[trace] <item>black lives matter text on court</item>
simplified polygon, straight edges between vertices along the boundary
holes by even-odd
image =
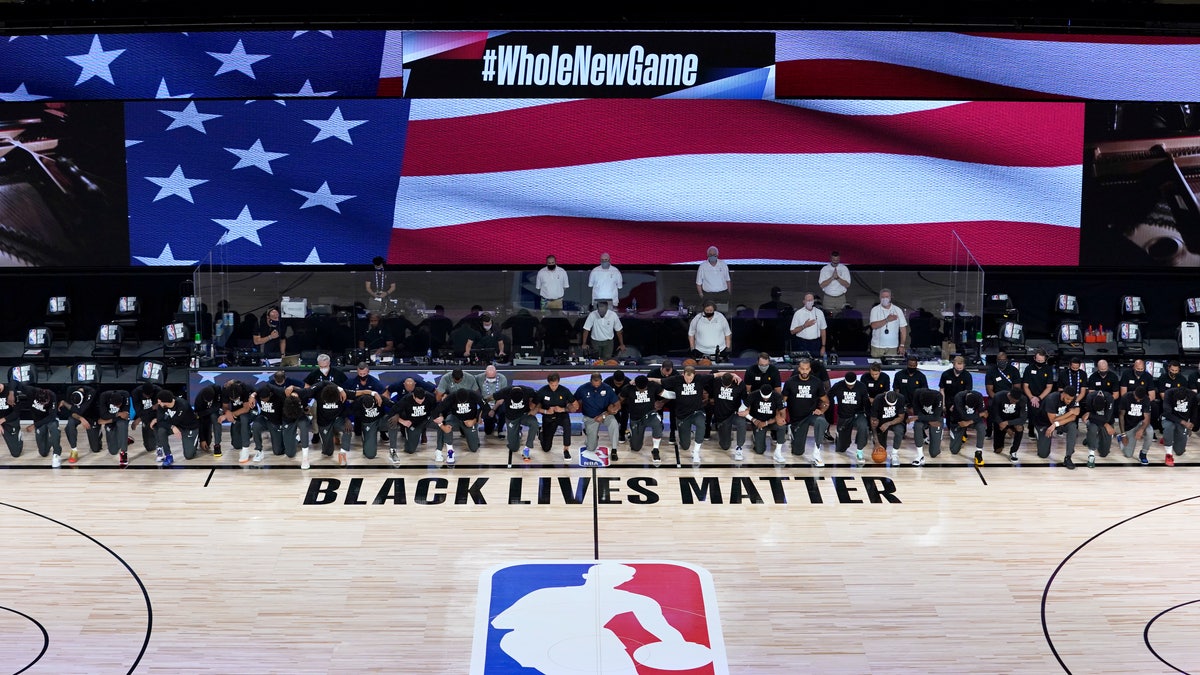
[[[513,476],[506,479],[483,476],[429,476],[417,478],[393,477],[374,479],[358,477],[348,479],[321,477],[311,478],[303,500],[303,505],[489,505],[651,505],[664,503],[703,506],[745,504],[809,505],[828,504],[901,504],[894,481],[886,476],[857,475],[853,476],[753,476],[707,477],[683,476],[673,479],[662,479],[652,476]]]

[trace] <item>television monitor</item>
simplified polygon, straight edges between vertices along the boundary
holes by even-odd
[[[9,382],[31,383],[35,382],[36,367],[30,364],[19,364],[11,368],[9,372]]]
[[[164,342],[169,343],[177,343],[189,341],[190,337],[186,324],[177,321],[176,323],[168,324],[164,327]]]
[[[1003,326],[1001,332],[1001,337],[1006,341],[1018,343],[1024,342],[1023,325],[1013,322],[1006,322]]]
[[[111,343],[120,341],[120,329],[118,325],[114,324],[105,324],[100,327],[98,333],[97,340],[101,342]]]
[[[1190,315],[1200,315],[1200,297],[1188,298],[1186,302],[1187,308],[1187,313]]]
[[[1142,338],[1139,324],[1135,322],[1120,322],[1118,326],[1118,340],[1122,342],[1141,342]]]
[[[161,385],[165,383],[166,367],[162,362],[146,360],[142,362],[138,371],[138,381],[151,383]]]
[[[75,384],[94,384],[98,382],[99,376],[99,370],[96,363],[78,363],[72,370],[72,382]]]
[[[1057,310],[1061,313],[1068,313],[1073,314],[1078,312],[1078,305],[1076,296],[1065,294],[1059,294],[1056,305]]]
[[[1059,326],[1058,337],[1058,343],[1073,343],[1082,342],[1082,330],[1080,324],[1076,322],[1064,322]]]
[[[137,296],[123,296],[119,298],[118,305],[118,311],[122,313],[129,313],[138,311],[137,308]]]
[[[1139,315],[1145,313],[1145,311],[1141,296],[1124,296],[1122,302],[1123,313],[1131,315]]]
[[[49,298],[47,312],[50,314],[61,314],[67,311],[67,298],[64,296],[56,296]]]
[[[196,296],[185,296],[181,298],[178,311],[181,313],[194,313],[200,310],[200,299]]]
[[[295,298],[286,296],[282,298],[280,306],[280,317],[283,319],[302,319],[306,317],[308,313],[308,302],[307,298]]]
[[[47,343],[47,328],[33,328],[28,331],[27,338],[27,346],[32,347],[39,347]]]

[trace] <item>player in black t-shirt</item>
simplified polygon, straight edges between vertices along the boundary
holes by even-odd
[[[531,451],[539,432],[539,425],[536,416],[536,401],[533,390],[519,385],[515,385],[499,390],[495,395],[495,403],[504,416],[504,424],[506,431],[510,463],[512,455],[520,451],[524,461],[531,461]],[[524,446],[521,446],[521,426],[527,427]]]
[[[379,392],[368,392],[355,396],[350,412],[358,422],[361,428],[361,436],[362,450],[364,458],[370,460],[376,458],[380,436],[380,431],[387,412],[383,406],[385,400]]]
[[[273,454],[279,456],[284,454],[282,427],[282,406],[284,398],[284,389],[270,383],[263,383],[256,388],[254,396],[257,410],[251,429],[252,439],[255,451],[253,461],[261,463],[264,459],[262,434],[266,433],[270,439]]]
[[[69,390],[59,404],[60,415],[66,415],[66,427],[65,432],[70,450],[68,461],[74,464],[78,459],[78,428],[83,426],[92,452],[99,453],[101,449],[101,433],[97,426],[96,393],[94,388],[84,385],[75,385]]]
[[[51,459],[51,467],[60,467],[61,459],[61,432],[57,412],[57,398],[52,390],[30,386],[26,386],[25,391],[32,401],[30,410],[33,423],[25,429],[35,434],[35,442],[39,455],[44,458],[52,454]]]
[[[1093,391],[1084,396],[1082,407],[1086,424],[1087,446],[1089,450],[1088,467],[1092,469],[1095,465],[1095,455],[1098,451],[1101,457],[1107,457],[1110,451],[1112,439],[1116,432],[1115,425],[1116,406],[1114,401],[1106,392],[1098,391]]]
[[[983,450],[986,433],[986,421],[988,413],[983,400],[983,396],[979,392],[968,389],[960,391],[955,395],[952,408],[948,413],[948,424],[951,425],[950,452],[957,455],[967,440],[969,430],[974,427],[976,448],[974,459],[976,466],[982,466],[984,462]]]
[[[219,419],[223,413],[222,400],[222,388],[214,383],[200,388],[193,401],[193,409],[199,420],[200,426],[198,436],[199,448],[203,451],[212,450],[214,458],[222,458],[221,445],[223,427]]]
[[[326,457],[334,456],[334,445],[338,446],[338,464],[344,467],[348,462],[348,454],[342,445],[342,434],[346,425],[345,402],[348,394],[339,386],[331,382],[322,382],[312,389],[314,400],[313,420],[320,439],[322,455]]]
[[[1132,458],[1135,446],[1140,443],[1139,460],[1144,466],[1149,464],[1147,453],[1152,440],[1151,421],[1151,408],[1146,389],[1141,386],[1118,397],[1116,405],[1121,432],[1118,439],[1125,457]]]
[[[20,412],[17,399],[18,389],[24,385],[18,383],[10,384],[0,382],[0,429],[12,457],[18,457],[22,451],[22,445],[20,439]]]
[[[832,386],[829,395],[831,404],[836,410],[837,420],[836,449],[838,453],[848,452],[853,435],[856,445],[858,462],[863,460],[863,451],[869,442],[870,436],[870,406],[866,389],[853,370],[844,374],[842,381]]]
[[[128,430],[130,421],[130,397],[127,391],[121,390],[109,390],[100,393],[97,399],[97,423],[103,431],[110,455],[119,455],[119,465],[123,467],[127,465]]]
[[[821,454],[828,425],[824,415],[829,406],[829,401],[824,382],[813,373],[811,359],[802,358],[797,362],[796,371],[783,386],[783,396],[785,400],[792,434],[791,451],[793,455],[800,456],[805,453],[808,433],[812,428],[814,448],[810,461],[814,466],[820,467],[824,466]],[[773,459],[778,462],[784,461],[782,449],[777,446]]]
[[[466,441],[467,449],[473,453],[478,452],[480,441],[478,433],[478,422],[485,406],[484,402],[480,394],[473,389],[460,388],[443,398],[436,414],[442,417],[437,442],[439,447],[435,451],[435,462],[442,462],[442,448],[445,447],[445,460],[447,464],[454,464],[456,460],[453,447],[454,431],[458,431]]]
[[[223,411],[216,423],[227,421],[230,425],[230,436],[232,447],[239,453],[238,462],[244,464],[249,462],[251,437],[250,432],[253,415],[254,402],[249,387],[236,378],[228,381],[223,385],[221,402]]]
[[[1017,453],[1024,434],[1024,429],[1028,425],[1029,411],[1028,399],[1016,386],[999,391],[992,399],[989,414],[989,422],[993,427],[993,450],[997,453],[1003,452],[1005,438],[1011,434],[1012,442],[1009,451],[1009,461],[1017,461]]]
[[[661,386],[644,375],[640,375],[634,378],[633,384],[627,385],[620,392],[622,410],[628,411],[630,424],[629,437],[630,449],[637,453],[643,446],[646,427],[651,429],[652,445],[652,462],[656,467],[661,463],[660,446],[663,433],[663,425],[661,411],[664,401],[661,397],[662,390]]]
[[[733,461],[744,461],[743,447],[746,443],[748,410],[743,400],[750,395],[742,385],[736,383],[731,373],[725,373],[719,378],[713,379],[709,396],[713,406],[713,423],[717,430],[718,443],[722,450],[729,451],[733,441],[733,436],[736,431],[736,446],[733,452]],[[769,378],[764,378],[759,385],[771,385],[771,391],[776,390]],[[751,371],[758,370],[757,366],[752,366]]]
[[[892,435],[892,443],[888,458],[894,466],[899,461],[898,454],[906,428],[907,418],[907,403],[902,395],[895,391],[889,391],[876,397],[872,403],[871,424],[877,443],[886,448],[888,444],[888,436]]]
[[[1074,451],[1077,437],[1077,421],[1081,413],[1076,390],[1069,388],[1059,391],[1054,391],[1045,397],[1035,412],[1031,412],[1036,435],[1038,457],[1045,459],[1050,456],[1051,440],[1060,430],[1065,436],[1066,445],[1063,466],[1072,470],[1076,467],[1071,457]]]
[[[1162,422],[1166,448],[1165,461],[1166,466],[1174,466],[1175,458],[1184,454],[1188,436],[1195,429],[1198,413],[1198,397],[1196,393],[1185,387],[1168,388],[1162,400]]]
[[[390,443],[393,460],[399,459],[394,454],[398,446],[400,437],[404,437],[404,453],[413,455],[421,441],[421,436],[430,424],[437,425],[433,420],[437,406],[434,395],[430,393],[423,387],[417,386],[410,392],[404,395],[400,399],[391,409],[392,429],[401,431],[391,434]]]
[[[544,452],[550,452],[556,432],[561,428],[563,439],[563,455],[565,459],[571,459],[571,424],[569,412],[575,401],[573,395],[567,387],[561,386],[558,373],[554,372],[547,375],[547,384],[537,391],[535,398],[542,415],[541,424],[541,447]]]
[[[786,441],[787,424],[782,394],[774,390],[770,383],[760,385],[760,390],[746,394],[745,404],[748,409],[750,423],[753,428],[754,451],[758,454],[764,454],[771,450],[771,438],[773,438],[776,448],[782,448]]]
[[[685,366],[682,374],[672,376],[662,380],[661,384],[665,392],[674,393],[674,416],[678,421],[678,429],[680,444],[686,448],[690,446],[693,465],[701,462],[701,443],[705,429],[704,408],[704,399],[705,391],[710,388],[713,378],[725,373],[704,374],[696,372],[695,366]],[[735,381],[740,382],[740,378],[734,374]]]
[[[930,457],[935,458],[940,454],[944,427],[944,409],[942,397],[939,391],[923,387],[915,392],[911,408],[914,416],[913,429],[917,452],[917,458],[911,463],[915,466],[922,466],[925,461],[925,450],[928,449]]]
[[[159,392],[157,397],[158,403],[155,427],[158,445],[164,449],[163,467],[170,467],[174,461],[170,448],[170,437],[175,429],[180,436],[185,459],[195,459],[200,423],[193,409],[184,397],[175,395],[170,391],[164,389]]]

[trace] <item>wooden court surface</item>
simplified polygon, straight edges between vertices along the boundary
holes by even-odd
[[[295,461],[270,456],[262,466],[241,467],[228,450],[221,461],[205,456],[161,470],[137,444],[130,467],[121,471],[105,452],[53,471],[26,440],[25,456],[0,460],[0,536],[4,542],[0,610],[0,673],[470,673],[481,579],[498,566],[555,561],[678,561],[710,572],[729,673],[1200,673],[1200,527],[1200,488],[1190,452],[1173,469],[1164,466],[1156,443],[1149,468],[1118,457],[1072,471],[1036,458],[1014,465],[987,449],[984,468],[947,453],[925,467],[862,465],[839,456],[818,470],[801,461],[778,466],[757,456],[737,467],[709,441],[700,467],[667,463],[654,469],[644,456],[623,452],[616,465],[596,470],[567,466],[557,452],[508,468],[504,445],[490,438],[478,455],[463,454],[454,468],[432,464],[428,446],[395,468],[384,458],[367,463],[355,449],[349,469],[327,459],[302,472]]]

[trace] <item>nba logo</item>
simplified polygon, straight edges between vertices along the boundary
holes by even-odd
[[[582,673],[624,675],[729,675],[711,575],[701,567],[673,561],[537,561],[501,566],[483,573],[480,580],[470,675],[578,675]]]

